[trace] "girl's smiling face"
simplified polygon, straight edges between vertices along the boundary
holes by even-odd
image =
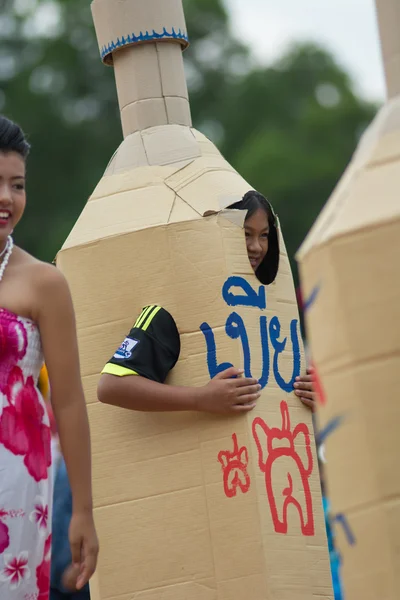
[[[26,202],[25,187],[25,162],[21,155],[14,151],[4,152],[0,152],[0,244],[3,246],[8,237],[21,218],[24,211]]]
[[[247,251],[250,263],[255,272],[267,255],[268,249],[269,222],[267,213],[261,208],[258,208],[251,216],[246,219],[244,225],[246,240]]]

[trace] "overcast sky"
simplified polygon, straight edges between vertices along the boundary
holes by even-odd
[[[355,89],[365,96],[374,100],[383,100],[385,93],[384,80],[380,52],[374,0],[225,0],[231,12],[232,23],[235,34],[250,43],[256,56],[264,63],[268,63],[282,53],[288,45],[297,40],[312,40],[319,42],[334,53],[337,59],[352,75],[355,83]]]

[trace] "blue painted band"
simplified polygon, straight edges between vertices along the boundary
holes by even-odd
[[[307,312],[312,306],[315,302],[319,294],[320,290],[320,285],[316,285],[318,286],[315,286],[310,295],[305,301],[304,304],[304,312]]]
[[[172,32],[168,32],[164,26],[162,33],[158,33],[154,30],[150,34],[147,30],[145,33],[141,32],[138,36],[132,33],[127,36],[122,36],[122,38],[117,38],[117,41],[112,41],[107,45],[103,46],[101,49],[101,58],[103,59],[114,51],[128,45],[144,42],[165,40],[169,39],[170,40],[184,41],[186,46],[189,42],[189,39],[186,33],[184,33],[180,28],[177,32],[173,27]]]
[[[316,435],[316,442],[317,446],[321,445],[325,442],[327,437],[331,435],[338,427],[340,427],[344,420],[344,415],[339,415],[329,421],[327,425]]]

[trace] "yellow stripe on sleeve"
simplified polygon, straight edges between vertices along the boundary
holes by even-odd
[[[156,315],[161,309],[163,307],[157,306],[155,310],[149,315],[144,323],[143,325],[142,323],[142,328],[144,331],[147,330],[147,329],[152,321]]]
[[[118,376],[122,377],[123,376],[129,376],[136,375],[137,377],[138,373],[137,372],[122,366],[113,364],[114,363],[107,363],[103,369],[101,373],[102,374],[109,374]]]
[[[149,306],[142,311],[140,315],[136,321],[134,325],[134,328],[140,328],[141,325],[146,318],[149,314],[155,307],[155,305],[150,305],[152,306]]]

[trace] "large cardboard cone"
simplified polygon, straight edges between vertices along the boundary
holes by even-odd
[[[328,486],[336,522],[336,534],[343,563],[345,600],[398,600],[400,592],[400,479],[398,475],[400,415],[398,388],[400,365],[400,98],[400,63],[398,59],[400,47],[400,7],[397,1],[383,0],[378,4],[390,98],[365,133],[350,165],[305,241],[298,255],[307,310],[307,326],[312,355],[321,381],[325,402],[320,411],[321,428],[341,419],[341,426],[327,438],[326,450]]]
[[[58,264],[70,281],[76,309],[83,376],[92,431],[93,449],[95,514],[101,546],[98,571],[92,586],[92,600],[312,600],[333,598],[311,416],[291,393],[294,377],[304,368],[292,275],[282,239],[280,268],[276,282],[267,289],[254,278],[246,253],[242,211],[223,211],[251,188],[205,137],[190,127],[190,115],[182,58],[187,39],[181,0],[94,0],[93,13],[103,59],[114,64],[125,137],[58,256]],[[260,378],[264,390],[257,409],[248,416],[220,418],[198,413],[141,413],[100,405],[95,396],[100,371],[130,329],[142,307],[152,302],[163,306],[174,316],[181,336],[181,356],[169,379],[169,384],[201,386],[229,362]]]

